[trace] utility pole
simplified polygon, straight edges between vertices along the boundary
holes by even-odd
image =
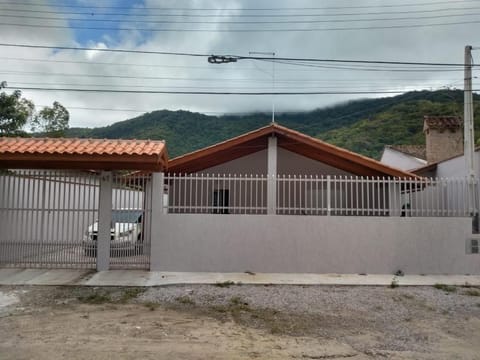
[[[474,122],[473,105],[472,82],[472,54],[471,56],[472,46],[468,45],[465,48],[464,93],[464,150],[466,169],[466,175],[473,184],[475,177],[474,140]]]
[[[275,88],[275,61],[273,58],[272,63],[272,124],[275,123],[275,94],[274,96]],[[249,55],[269,55],[275,58],[275,52],[249,52]]]

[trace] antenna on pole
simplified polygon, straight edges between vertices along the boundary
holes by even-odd
[[[274,96],[275,90],[275,61],[273,58],[272,63],[272,119],[271,123],[275,125],[275,94]],[[274,52],[249,52],[249,55],[267,55],[271,56],[275,58],[276,53]]]
[[[474,143],[474,130],[473,119],[474,117],[473,110],[472,77],[472,54],[471,56],[472,46],[467,45],[465,48],[465,68],[464,91],[464,152],[466,164],[466,174],[472,181],[475,176]]]

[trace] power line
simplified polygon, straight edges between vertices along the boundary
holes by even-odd
[[[45,75],[55,76],[70,77],[93,78],[129,79],[140,80],[158,80],[181,81],[199,81],[216,82],[214,81],[223,82],[265,82],[265,79],[253,78],[227,78],[205,77],[196,78],[190,77],[181,77],[147,76],[119,75],[93,74],[71,73],[48,73],[40,71],[21,71],[11,70],[5,71],[0,71],[0,74],[7,75],[18,75],[22,76],[24,75],[45,77]],[[299,82],[303,83],[316,82],[319,80],[310,78],[301,78],[289,79],[291,78],[284,79],[282,78],[276,79],[276,82],[283,83],[292,83]]]
[[[136,50],[99,48],[79,47],[57,46],[32,45],[28,44],[16,44],[0,43],[0,46],[9,47],[35,48],[40,49],[50,49],[63,50],[86,51],[106,52],[125,53],[147,54],[156,55],[168,55],[177,56],[200,57],[207,57],[211,54],[190,53],[184,52],[174,52],[156,51]]]
[[[67,88],[57,88],[35,87],[23,87],[19,90],[46,91],[77,92],[94,93],[120,93],[143,94],[161,94],[184,95],[231,95],[254,96],[269,96],[273,95],[277,96],[286,95],[343,95],[366,94],[400,94],[406,91],[321,91],[299,92],[246,92],[224,91],[176,91],[130,90],[102,89],[89,89]],[[480,91],[476,88],[471,91]],[[5,88],[12,89],[11,87],[7,87]]]
[[[369,22],[378,21],[408,21],[458,17],[467,17],[480,15],[480,13],[469,13],[465,14],[451,14],[413,17],[411,16],[407,17],[373,18],[354,19],[316,20],[294,20],[272,21],[189,21],[159,20],[135,20],[113,19],[72,18],[64,18],[44,16],[11,15],[9,14],[0,14],[0,17],[42,20],[67,21],[73,22],[76,21],[86,22],[117,23],[131,23],[154,24],[209,24],[216,25],[220,24],[237,25],[264,24],[306,24],[329,23]],[[475,9],[480,9],[480,7],[476,7]]]
[[[58,63],[67,64],[99,65],[120,66],[154,68],[174,68],[197,69],[212,71],[212,67],[208,65],[203,66],[183,65],[157,64],[122,63],[110,62],[86,61],[61,60],[49,59],[28,58],[12,57],[6,57],[0,56],[0,60],[30,62]],[[284,68],[276,69],[277,72],[306,72],[325,71],[329,71],[330,67],[307,66],[302,64],[301,66],[312,67],[312,69],[286,69]],[[257,71],[257,68],[235,66],[235,68],[224,67],[216,68],[215,71],[222,70],[234,71],[241,70],[252,70]],[[296,66],[301,64],[285,62],[276,62],[280,65]],[[388,79],[392,81],[398,81],[411,80],[403,78],[401,79]],[[353,81],[351,80],[334,80],[337,81]],[[448,81],[453,81],[457,79],[445,80]],[[425,80],[429,80],[431,78],[424,78]],[[422,80],[417,78],[413,80]]]
[[[368,5],[324,7],[279,7],[271,8],[273,7],[255,8],[220,8],[220,10],[233,11],[272,11],[295,10],[319,10],[342,9],[348,9],[353,8],[357,9],[366,8],[384,8],[407,7],[429,6],[436,5],[458,3],[460,4],[474,2],[478,2],[475,0],[464,0],[460,1],[440,1],[416,3],[391,4]],[[133,10],[166,10],[170,11],[174,10],[179,11],[208,11],[219,10],[219,8],[207,8],[177,7],[154,7],[152,6],[139,8],[120,6],[95,6],[79,5],[57,4],[55,5],[59,7],[70,8],[97,9],[116,9]],[[42,7],[47,7],[52,6],[47,4],[37,4],[30,2],[14,2],[2,1],[0,5],[24,5]]]
[[[478,9],[478,7],[448,7],[450,8],[445,8],[422,10],[393,11],[369,12],[330,13],[326,13],[290,14],[220,14],[216,13],[212,14],[187,14],[183,13],[179,14],[171,14],[167,13],[155,14],[148,12],[147,14],[137,13],[101,13],[85,12],[63,11],[36,10],[28,9],[0,9],[4,11],[41,14],[70,15],[78,15],[85,16],[90,18],[95,16],[104,18],[108,16],[129,17],[137,18],[139,17],[156,18],[160,17],[175,18],[284,18],[319,17],[355,16],[376,15],[394,15],[417,14],[422,14],[431,13],[474,10]]]
[[[284,57],[267,57],[245,56],[231,55],[238,59],[245,60],[255,60],[299,62],[345,63],[358,64],[373,64],[396,65],[429,66],[440,66],[447,67],[451,66],[463,68],[464,64],[460,63],[446,63],[424,62],[402,61],[369,60],[332,59],[318,58],[306,58]],[[83,47],[54,46],[44,45],[19,44],[5,43],[0,43],[0,46],[9,47],[31,48],[44,49],[66,50],[85,51],[111,52],[162,55],[187,56],[200,57],[208,57],[212,54],[207,54],[180,52],[148,51],[138,50],[116,49],[93,48]],[[471,66],[479,66],[477,63]]]
[[[7,23],[0,23],[0,26],[7,26],[24,27],[42,29],[66,29],[87,30],[104,31],[102,30],[115,31],[133,31],[156,32],[187,32],[222,33],[247,33],[270,32],[276,33],[293,32],[313,32],[336,31],[369,30],[407,29],[432,27],[435,26],[446,26],[461,25],[476,24],[480,23],[480,19],[478,20],[453,22],[426,24],[398,25],[369,26],[355,27],[320,28],[309,28],[301,29],[297,28],[291,29],[161,29],[139,28],[119,28],[80,26],[72,25],[68,26],[60,25],[45,25],[39,24],[35,25],[31,24]]]
[[[102,31],[106,30],[111,31],[132,31],[155,32],[179,32],[188,33],[192,32],[215,33],[253,33],[270,32],[274,33],[295,32],[318,32],[341,31],[366,30],[379,30],[396,29],[419,28],[442,26],[448,26],[474,24],[480,23],[480,20],[474,20],[470,21],[466,21],[424,24],[398,25],[373,26],[355,27],[320,28],[314,28],[266,29],[162,29],[140,28],[129,28],[89,27],[72,25],[68,26],[58,25],[53,25],[10,23],[0,23],[1,26],[24,27],[42,29],[66,29],[87,30]]]
[[[129,88],[152,89],[222,89],[226,88],[231,90],[229,86],[222,85],[222,87],[218,86],[181,86],[169,85],[157,86],[122,84],[124,85],[102,84],[90,84],[68,83],[42,82],[28,82],[16,81],[10,82],[9,80],[9,88],[20,88],[26,85],[72,86],[81,87],[94,87],[121,88],[126,86]],[[375,86],[376,91],[391,90],[395,88],[401,88],[405,91],[414,90],[417,88],[413,85],[409,86],[405,85],[393,86],[386,84],[369,84],[365,83],[361,84],[350,85],[344,84],[343,86],[335,85],[324,85],[302,86],[291,85],[287,86],[276,86],[277,89],[326,89],[330,90],[337,89],[370,89]],[[233,89],[247,89],[260,90],[271,89],[271,86],[239,86],[235,85]]]

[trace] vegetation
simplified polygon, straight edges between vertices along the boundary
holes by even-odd
[[[280,124],[370,157],[379,158],[385,144],[424,144],[423,115],[463,115],[463,92],[458,90],[431,91],[410,92],[395,97],[358,100],[308,112],[276,114],[276,121]],[[163,139],[167,141],[170,158],[202,148],[269,124],[272,116],[267,113],[257,113],[242,115],[209,116],[202,114],[185,111],[174,111],[161,110],[148,113],[135,118],[115,123],[109,126],[97,128],[72,128],[65,133],[70,137],[114,138]],[[474,95],[477,116],[475,120],[476,128],[480,131],[480,95]]]
[[[9,94],[2,92],[0,94],[0,136],[29,136],[25,129],[29,125],[31,131],[40,133],[44,136],[57,137],[65,136],[65,131],[69,125],[69,111],[58,102],[54,102],[52,107],[45,107],[36,113],[34,104],[30,99],[23,98],[20,90],[16,90]],[[5,82],[0,82],[0,89],[6,88],[7,83]]]
[[[435,283],[434,288],[445,291],[445,292],[449,293],[456,292],[457,290],[457,288],[455,286],[443,284],[436,284]]]

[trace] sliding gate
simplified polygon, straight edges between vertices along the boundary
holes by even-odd
[[[101,174],[85,171],[27,170],[8,171],[0,169],[0,267],[42,268],[64,268],[95,269],[97,262],[97,243]],[[151,184],[149,175],[130,175],[123,173],[115,173],[111,178],[110,185],[104,190],[112,192],[112,214],[110,248],[110,269],[149,269],[150,265]]]

